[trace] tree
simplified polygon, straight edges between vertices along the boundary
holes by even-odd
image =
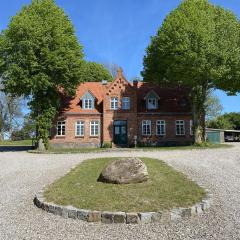
[[[227,120],[227,119],[222,116],[220,116],[215,119],[213,119],[207,122],[207,127],[217,129],[233,129],[233,124]]]
[[[81,67],[81,72],[79,78],[84,82],[98,82],[103,80],[112,81],[112,77],[108,70],[101,64],[100,64],[93,62],[84,62]]]
[[[205,106],[207,95],[210,89],[217,88],[227,91],[229,93],[234,93],[240,89],[240,44],[239,23],[237,18],[233,13],[222,8],[211,4],[206,0],[184,0],[179,7],[169,14],[158,31],[157,35],[151,39],[151,42],[147,49],[144,59],[144,69],[142,73],[145,81],[152,81],[164,85],[173,86],[180,85],[184,87],[188,90],[192,105],[194,127],[195,133],[195,143],[200,143],[205,140],[202,133],[204,128],[206,111]]]
[[[209,121],[216,118],[221,115],[222,111],[223,111],[223,107],[220,100],[218,96],[215,95],[211,92],[210,91],[207,95],[206,102],[205,101],[206,116],[206,120]]]
[[[117,72],[120,67],[116,64],[114,63],[109,62],[105,62],[104,64],[103,62],[104,67],[109,71],[113,79],[114,78],[117,76]]]
[[[11,21],[7,29],[2,32],[0,36],[0,73],[3,79],[6,91],[14,96],[19,96],[30,97],[29,105],[36,120],[38,132],[38,139],[42,138],[46,147],[48,143],[48,132],[59,105],[60,96],[59,91],[69,95],[74,95],[76,88],[79,83],[83,56],[82,48],[75,35],[74,29],[69,19],[65,14],[63,10],[56,5],[54,0],[32,0],[31,4],[22,8],[22,9]]]

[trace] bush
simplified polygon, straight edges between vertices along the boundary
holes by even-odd
[[[112,148],[112,142],[106,142],[102,144],[102,148]]]

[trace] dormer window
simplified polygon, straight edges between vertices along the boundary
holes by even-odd
[[[95,97],[89,90],[88,92],[87,92],[81,97],[82,103],[82,109],[94,109]]]
[[[153,90],[152,90],[148,92],[144,99],[146,102],[146,108],[149,110],[153,110],[158,109],[158,102],[160,99],[160,98],[157,93]]]
[[[83,109],[93,109],[94,103],[93,105],[93,100],[91,99],[83,99]]]
[[[147,108],[150,109],[157,109],[157,99],[155,98],[148,98],[147,103]]]

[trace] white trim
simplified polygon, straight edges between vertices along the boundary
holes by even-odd
[[[151,120],[142,120],[142,135],[145,136],[150,136],[151,134]],[[144,129],[145,125],[147,128],[149,125],[149,133],[146,132],[148,131],[145,132],[144,130],[148,130],[146,129],[148,128]]]
[[[90,122],[90,129],[89,127],[90,132],[90,136],[93,137],[98,137],[100,134],[100,122],[97,120],[93,120],[91,121]],[[92,132],[92,126],[93,128],[93,135]],[[96,131],[96,126],[97,128],[98,131]]]
[[[80,120],[76,122],[75,125],[75,136],[79,137],[83,137],[85,132],[85,121],[81,120]],[[80,134],[78,134],[78,127],[80,127]],[[81,126],[83,129],[83,131],[81,131]]]
[[[85,98],[82,100],[83,106],[82,108],[85,109],[94,109],[94,100],[93,99],[89,99]]]
[[[65,136],[66,132],[66,122],[64,121],[58,121],[57,124],[57,136]],[[59,135],[59,130],[60,130],[60,134]],[[60,126],[60,129],[59,128]]]
[[[110,109],[113,110],[117,110],[118,108],[118,97],[111,97],[110,100]]]
[[[185,134],[185,121],[183,120],[175,120],[175,132],[177,136],[184,136]],[[183,132],[182,133],[178,133],[177,131],[178,129],[178,125],[182,126],[183,128]]]
[[[157,120],[156,123],[156,135],[159,136],[165,136],[166,134],[166,121],[164,120]],[[160,130],[161,130],[161,126],[163,126],[164,132],[163,134],[161,133],[158,134],[158,126],[160,126]]]

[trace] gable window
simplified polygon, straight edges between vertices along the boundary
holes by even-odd
[[[156,123],[156,135],[165,135],[166,133],[166,125],[165,120],[157,120]]]
[[[149,120],[143,120],[142,123],[142,135],[151,135],[151,121]]]
[[[190,135],[194,135],[193,122],[193,120],[190,120]]]
[[[75,135],[78,136],[84,136],[84,121],[78,121],[76,122]]]
[[[83,109],[93,109],[94,106],[93,102],[94,104],[93,99],[83,99]]]
[[[99,121],[91,121],[90,124],[90,136],[99,136]]]
[[[65,121],[60,121],[58,122],[57,123],[57,136],[65,136]]]
[[[150,109],[157,109],[157,99],[155,98],[148,98],[147,101],[147,108]]]
[[[125,110],[129,110],[130,108],[130,97],[123,97],[122,100],[122,109]]]
[[[112,97],[111,99],[110,106],[112,110],[117,110],[118,108],[118,98],[116,97]]]
[[[185,135],[185,124],[184,120],[176,120],[175,125],[176,123],[176,135]]]

